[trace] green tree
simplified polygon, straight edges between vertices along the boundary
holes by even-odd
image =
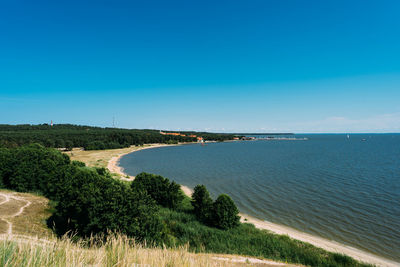
[[[9,183],[9,178],[11,174],[12,170],[12,164],[11,162],[13,158],[12,159],[12,155],[8,149],[6,149],[0,148],[0,188],[7,187],[8,187]]]
[[[184,198],[183,192],[180,188],[179,184],[175,183],[174,181],[170,182],[169,179],[163,177],[159,175],[156,175],[143,172],[137,175],[131,185],[133,189],[135,187],[146,191],[156,202],[158,204],[165,207],[173,209],[178,209],[181,205],[182,201]]]
[[[107,234],[108,231],[117,231],[140,240],[160,242],[162,238],[163,226],[156,213],[158,209],[154,202],[146,192],[138,190],[133,190],[122,182],[105,176],[100,176],[95,169],[83,168],[77,168],[71,165],[67,171],[69,180],[65,182],[62,195],[56,207],[56,211],[48,222],[49,226],[56,229],[57,234],[62,235],[69,231],[76,231],[79,235],[87,237],[93,234]]]
[[[194,207],[194,212],[199,221],[203,222],[204,223],[210,223],[211,214],[212,210],[212,204],[213,204],[212,200],[208,191],[204,185],[197,185],[194,189],[191,202],[193,207]]]
[[[239,212],[238,208],[236,206],[233,201],[229,196],[225,194],[221,194],[213,204],[213,208],[212,221],[214,226],[221,229],[228,229],[233,228],[239,225],[240,216],[238,216]]]
[[[74,146],[73,142],[70,140],[66,140],[65,143],[65,149],[68,151],[72,151],[72,150]]]

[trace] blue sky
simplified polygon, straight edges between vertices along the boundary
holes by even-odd
[[[0,122],[13,124],[54,122],[104,126],[111,126],[114,116],[117,127],[230,132],[262,132],[279,131],[304,132],[400,132],[400,1],[394,1],[198,1],[63,1],[35,1],[5,0],[0,2]]]

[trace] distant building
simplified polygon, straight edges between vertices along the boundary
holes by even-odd
[[[187,135],[187,136],[184,134],[173,132],[166,132],[160,131],[160,134],[163,135],[181,136],[184,137],[197,138],[197,141],[200,142],[204,142],[204,139],[202,137],[198,137],[198,136],[193,134],[191,135]]]
[[[249,137],[245,136],[240,139],[242,140],[248,140],[246,141],[251,140],[256,140],[256,137]]]

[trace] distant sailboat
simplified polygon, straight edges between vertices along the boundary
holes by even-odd
[[[347,139],[349,139],[349,134],[347,134]]]

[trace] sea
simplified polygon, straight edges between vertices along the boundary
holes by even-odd
[[[192,189],[198,184],[204,184],[214,198],[223,193],[230,195],[241,212],[260,219],[286,226],[363,250],[367,252],[400,262],[400,134],[313,134],[302,135],[297,134],[291,137],[307,140],[279,140],[274,136],[266,140],[244,141],[199,144],[165,147],[143,150],[126,155],[120,160],[120,164],[128,175],[136,175],[141,172],[155,173],[169,178]]]

